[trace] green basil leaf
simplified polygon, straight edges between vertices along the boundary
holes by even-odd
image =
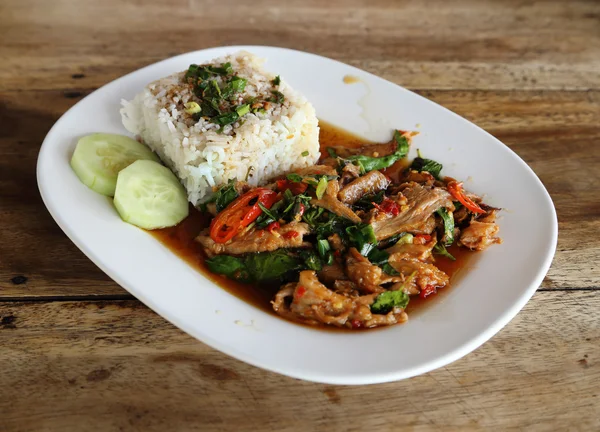
[[[372,312],[378,314],[386,314],[391,311],[395,307],[399,307],[405,309],[409,302],[410,298],[408,294],[401,290],[395,291],[389,291],[379,294],[376,298],[374,302],[370,307]]]
[[[442,243],[439,243],[434,246],[433,251],[434,253],[445,257],[455,262],[456,258],[448,252],[446,248]]]
[[[401,132],[396,130],[394,134],[394,139],[397,144],[396,151],[390,155],[381,157],[371,157],[360,155],[349,156],[347,159],[351,161],[360,167],[362,172],[369,172],[375,170],[380,170],[389,167],[397,161],[403,158],[408,154],[409,146],[407,138],[399,133]]]
[[[351,241],[359,252],[364,256],[368,256],[369,253],[375,248],[377,244],[377,240],[373,230],[373,227],[369,224],[358,224],[346,228],[346,233]]]
[[[277,75],[272,81],[271,79],[271,83],[275,86],[281,85],[280,84],[281,80],[279,75]]]
[[[221,212],[224,209],[233,201],[240,196],[235,188],[235,184],[236,180],[232,179],[225,185],[220,188],[215,194],[215,199],[216,208],[217,212]]]
[[[338,157],[336,151],[331,147],[327,147],[326,149],[330,157],[335,158],[337,158]]]
[[[435,161],[430,159],[422,158],[420,153],[418,150],[418,157],[414,159],[410,167],[412,169],[420,172],[425,171],[429,172],[433,177],[439,180],[440,178],[440,173],[443,167],[443,165]]]
[[[245,265],[253,279],[256,281],[275,280],[283,277],[289,272],[296,271],[301,268],[301,261],[296,257],[291,255],[284,250],[281,249],[274,252],[249,254],[245,259]]]
[[[436,213],[442,218],[444,224],[444,228],[445,244],[447,246],[451,245],[454,241],[454,225],[455,227],[454,221],[453,214],[449,212],[446,208],[442,207],[443,208],[438,209]]]
[[[234,111],[235,112],[231,112],[223,114],[222,114],[212,119],[212,122],[219,125],[223,126],[228,125],[234,123],[239,119],[239,115]]]
[[[302,182],[302,178],[300,175],[293,173],[291,173],[286,176],[287,180],[294,182]]]
[[[212,258],[209,258],[205,261],[210,271],[214,273],[224,275],[231,279],[245,282],[249,282],[251,278],[247,268],[242,259],[227,255],[219,255]]]

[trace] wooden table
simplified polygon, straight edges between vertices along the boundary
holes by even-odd
[[[167,430],[267,431],[342,430],[600,430],[600,3],[592,1],[431,1],[357,0],[251,1],[65,1],[4,0],[0,4],[0,385],[0,431]],[[435,372],[397,383],[359,387],[331,386],[302,382],[254,368],[211,349],[183,333],[130,296],[92,264],[63,234],[42,205],[35,180],[36,155],[47,131],[68,108],[94,89],[130,71],[173,55],[202,48],[229,44],[266,44],[305,50],[355,65],[411,89],[451,109],[496,135],[531,165],[551,193],[558,212],[560,232],[556,258],[542,286],[520,314],[492,340],[464,358]]]

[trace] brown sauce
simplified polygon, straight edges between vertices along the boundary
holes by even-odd
[[[190,216],[174,227],[150,231],[153,236],[193,267],[218,285],[239,298],[265,311],[274,314],[270,302],[279,288],[278,285],[260,287],[249,284],[244,284],[210,272],[204,262],[205,256],[200,245],[194,240],[201,230],[207,227],[210,222],[210,216],[201,212],[190,205]],[[466,249],[453,245],[448,250],[455,257],[456,262],[444,257],[436,257],[435,265],[451,277],[451,283],[436,294],[423,299],[413,295],[406,311],[409,315],[424,306],[447,294],[461,269],[465,267],[467,261],[474,253]],[[320,138],[321,152],[326,155],[326,148],[339,146],[356,147],[373,143],[324,122],[320,122]],[[398,175],[402,169],[406,167],[406,161],[402,161],[384,171],[387,175],[393,178]]]

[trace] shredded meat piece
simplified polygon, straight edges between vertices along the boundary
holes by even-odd
[[[361,221],[360,217],[349,208],[339,201],[337,197],[339,190],[339,185],[337,181],[333,180],[328,182],[327,188],[322,198],[320,199],[313,198],[310,202],[311,205],[322,207],[338,215],[346,218],[355,223],[360,223]]]
[[[400,308],[395,308],[386,315],[371,314],[370,306],[378,295],[374,294],[362,296],[353,296],[346,294],[338,294],[329,289],[318,280],[314,271],[301,271],[298,284],[286,284],[276,295],[272,304],[275,312],[289,319],[315,325],[321,323],[340,327],[359,328],[368,328],[399,323],[407,320],[407,314]]]
[[[421,172],[409,169],[404,172],[404,174],[402,178],[402,182],[414,182],[429,186],[433,185],[436,179],[430,173],[426,172]]]
[[[468,227],[464,228],[461,233],[459,241],[459,244],[473,250],[483,250],[491,245],[496,243],[500,244],[503,241],[495,235],[499,232],[499,228],[495,221],[496,215],[496,210],[492,210],[482,218],[476,219],[472,219]]]
[[[387,143],[381,143],[372,144],[356,147],[335,146],[331,147],[339,157],[346,158],[350,156],[359,155],[378,157],[386,156],[392,154],[396,150],[397,144],[393,139]]]
[[[339,200],[346,204],[352,204],[366,194],[375,193],[385,189],[390,185],[390,180],[380,172],[375,170],[368,173],[361,177],[357,178],[347,185],[341,190],[339,191],[338,196]]]
[[[396,216],[389,215],[384,219],[377,220],[372,223],[377,240],[381,240],[402,232],[414,232],[414,229],[422,225],[436,211],[441,207],[445,207],[452,211],[454,210],[451,196],[445,189],[425,187],[417,183],[412,182],[407,184],[401,192],[407,200],[407,206],[401,206],[401,212]]]
[[[333,285],[335,291],[339,293],[346,293],[358,296],[359,294],[356,284],[354,282],[347,280],[336,280]]]
[[[217,243],[212,240],[207,230],[202,231],[195,240],[201,244],[209,257],[216,255],[225,254],[238,255],[246,253],[273,251],[277,249],[311,246],[303,242],[303,237],[311,231],[309,227],[306,223],[291,222],[272,232],[265,230],[252,229],[245,233],[237,236],[227,243]],[[293,231],[298,234],[294,236],[284,235]]]
[[[360,176],[360,167],[357,165],[351,163],[347,163],[342,169],[342,173],[339,181],[340,187],[345,185]],[[333,160],[337,161],[336,159]]]
[[[366,293],[376,293],[386,291],[380,286],[383,284],[397,282],[401,280],[399,277],[386,275],[381,268],[373,264],[365,257],[360,254],[356,248],[350,248],[349,252],[346,257],[346,272],[349,279],[355,283],[360,291]]]
[[[337,176],[337,172],[335,168],[327,165],[316,165],[294,170],[292,172],[302,176],[319,175],[328,175]]]
[[[429,285],[436,287],[441,288],[447,285],[449,281],[448,275],[433,265],[432,264],[424,263],[416,259],[406,259],[402,258],[398,255],[391,255],[388,261],[391,266],[397,271],[406,277],[405,288],[407,290],[418,288],[419,291],[425,289]]]
[[[425,262],[432,257],[432,250],[437,242],[435,237],[425,244],[413,244],[411,243],[397,244],[389,248],[385,249],[393,260],[410,259],[414,259]]]
[[[335,233],[328,237],[328,241],[333,249],[342,251],[341,250],[345,249],[344,243],[339,235],[340,234]]]
[[[319,280],[320,280],[328,284],[333,284],[337,281],[347,280],[348,279],[346,275],[342,266],[335,261],[332,265],[328,265],[324,266],[318,273]]]

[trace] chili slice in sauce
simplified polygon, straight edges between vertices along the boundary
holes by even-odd
[[[291,194],[297,195],[301,194],[305,192],[308,186],[306,183],[300,182],[295,182],[283,179],[282,180],[276,180],[277,188],[280,192],[284,192],[288,189],[293,193]]]
[[[453,180],[447,184],[447,189],[449,193],[469,210],[474,213],[486,213],[481,207],[466,196],[463,190],[462,186],[462,182],[458,182]]]
[[[277,193],[269,189],[263,188],[255,188],[239,197],[230,204],[213,219],[210,226],[210,237],[217,243],[225,243],[230,240],[238,233],[257,219],[262,212],[258,203],[269,209],[276,201]]]

